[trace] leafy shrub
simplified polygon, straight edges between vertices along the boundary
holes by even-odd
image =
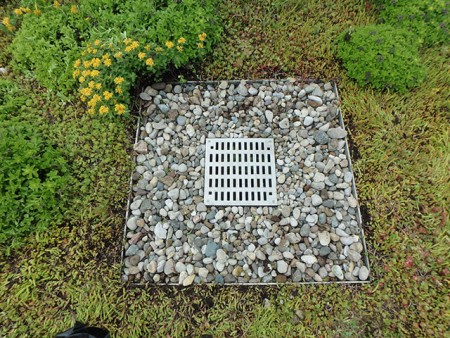
[[[8,79],[4,79],[0,78],[0,122],[8,116],[14,113],[28,98],[25,96],[14,82]]]
[[[421,83],[424,77],[424,71],[418,55],[418,40],[410,33],[401,29],[396,29],[388,25],[369,25],[352,30],[348,30],[341,35],[338,44],[338,55],[343,61],[344,66],[347,70],[350,77],[354,79],[361,85],[370,85],[377,89],[392,89],[400,92],[404,92],[408,89],[416,86]]]
[[[104,91],[113,92],[117,90],[118,95],[105,104],[99,105],[104,113],[114,111],[123,112],[123,105],[128,103],[127,91],[133,85],[138,73],[143,75],[152,74],[156,77],[160,76],[169,64],[179,67],[211,50],[212,44],[218,40],[221,30],[216,18],[215,7],[217,0],[151,1],[132,0],[128,1],[114,0],[81,0],[75,3],[52,5],[41,0],[39,4],[42,14],[36,15],[29,11],[16,14],[12,22],[17,25],[18,17],[24,19],[11,47],[18,69],[24,71],[32,71],[36,78],[46,87],[66,94],[78,86],[81,91],[87,93],[98,89],[99,92],[91,95],[101,95]],[[107,60],[111,61],[110,66],[103,63],[93,68],[104,68],[104,72],[98,69],[94,72],[96,78],[85,82],[87,76],[79,76],[77,71],[88,71],[84,64],[100,57],[102,61]],[[113,83],[115,78],[124,78],[123,84],[118,90]],[[96,84],[93,88],[87,87],[91,80]],[[82,65],[74,70],[73,64]],[[130,46],[126,42],[134,43],[129,51]],[[120,52],[121,57],[112,57]],[[92,108],[89,112],[100,111]],[[31,2],[24,1],[31,7]],[[100,97],[95,96],[97,103]]]
[[[44,140],[36,125],[25,122],[20,117],[9,117],[4,113],[0,117],[0,183],[0,224],[0,246],[7,248],[13,248],[19,246],[23,241],[23,237],[31,233],[45,230],[51,225],[56,224],[61,220],[64,201],[64,189],[69,180],[67,164],[61,153],[50,144]],[[12,107],[7,101],[1,106]],[[6,87],[0,84],[1,91]]]
[[[391,0],[389,1],[384,1],[383,8],[380,14],[382,21],[395,27],[403,28],[415,34],[421,38],[421,42],[426,46],[430,46],[450,42],[450,1],[434,0]]]
[[[17,70],[27,73],[32,73],[35,77],[44,87],[58,91],[65,94],[72,89],[75,83],[74,79],[71,77],[73,61],[79,56],[79,49],[87,35],[88,23],[79,12],[72,13],[68,7],[61,8],[50,8],[37,15],[30,13],[20,14],[23,19],[22,24],[15,37],[10,47],[13,57],[14,64]]]

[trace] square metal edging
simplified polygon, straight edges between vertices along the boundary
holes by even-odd
[[[365,256],[364,261],[369,271],[369,275],[368,280],[364,281],[357,280],[355,281],[335,281],[317,282],[313,281],[309,282],[292,282],[278,283],[274,282],[268,283],[222,283],[208,282],[197,284],[193,284],[186,287],[178,283],[154,283],[147,281],[143,281],[139,283],[133,282],[125,282],[132,287],[163,287],[167,286],[179,288],[186,288],[194,286],[200,287],[203,286],[247,286],[262,286],[305,285],[349,284],[351,285],[368,284],[373,280],[371,274],[371,270],[362,222],[362,218],[360,210],[358,197],[355,182],[355,175],[353,175],[352,186],[352,191],[358,203],[356,214],[362,240]],[[293,82],[315,83],[319,82],[323,83],[328,82],[333,82],[333,90],[336,95],[336,100],[340,100],[335,80],[326,81],[318,79],[285,78],[287,79],[268,79],[246,80],[222,80],[233,84],[237,84],[243,81],[250,84],[255,83],[269,83],[273,81],[280,82],[295,81]],[[183,87],[187,85],[215,85],[220,84],[221,81],[189,81],[182,83],[179,82],[167,83],[173,85],[179,85]],[[128,219],[129,209],[132,193],[132,172],[130,176],[130,190],[125,218],[123,243],[126,243],[126,232],[127,228],[126,223]],[[347,138],[345,136],[345,153],[348,159],[350,171],[354,174]],[[338,117],[341,128],[345,129],[345,127],[340,106],[338,104]],[[121,276],[123,273],[123,263],[125,256],[125,248],[123,244],[120,271]],[[138,118],[135,142],[136,144],[138,140],[140,127],[141,117]],[[139,112],[139,116],[141,116],[141,109],[142,105],[140,103]],[[136,156],[134,156],[134,162],[136,162]]]

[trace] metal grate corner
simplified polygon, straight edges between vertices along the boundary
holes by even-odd
[[[244,139],[240,138],[216,138],[214,139],[206,139],[205,176],[205,188],[204,195],[205,205],[240,206],[277,206],[274,146],[273,139],[265,138]]]

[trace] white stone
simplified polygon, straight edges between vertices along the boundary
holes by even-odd
[[[277,261],[277,271],[282,274],[285,274],[287,272],[288,268],[288,264],[285,262],[281,260]]]
[[[272,123],[273,119],[273,112],[269,110],[266,110],[265,112],[265,116],[267,120],[268,123]]]
[[[326,246],[330,243],[331,239],[330,234],[328,231],[323,231],[325,232],[319,232],[318,235],[319,241],[322,246]]]
[[[166,239],[167,235],[167,230],[164,228],[162,223],[157,223],[155,227],[154,232],[156,237],[162,239]]]
[[[137,227],[136,223],[137,217],[130,217],[128,221],[127,222],[127,226],[130,230],[134,231]]]
[[[198,274],[201,278],[206,279],[209,272],[206,268],[199,268],[198,273]]]
[[[349,196],[348,198],[347,196],[347,200],[349,204],[349,207],[354,208],[357,206],[357,201],[353,196]]]
[[[190,124],[186,126],[186,132],[189,137],[193,137],[195,134],[195,130],[192,125],[190,125]]]
[[[359,269],[358,276],[358,278],[363,281],[367,280],[369,276],[369,271],[367,267],[363,266]]]
[[[282,129],[288,129],[289,127],[289,119],[287,118],[284,119],[279,122],[279,127]]]
[[[303,122],[304,126],[310,126],[314,121],[314,119],[310,116],[306,116]]]
[[[312,195],[311,198],[311,202],[313,206],[317,206],[321,205],[323,201],[321,197],[318,195]]]
[[[312,265],[313,264],[317,262],[317,258],[313,255],[304,255],[300,257],[302,258],[301,259],[304,263]]]
[[[184,286],[188,286],[192,284],[195,278],[195,275],[191,275],[187,277],[183,280],[182,285]]]
[[[224,212],[223,210],[219,210],[216,214],[215,216],[215,220],[217,220],[217,221],[222,219],[224,216]]]
[[[333,265],[331,271],[332,269],[332,273],[340,280],[342,280],[344,279],[344,275],[340,266],[338,265]]]

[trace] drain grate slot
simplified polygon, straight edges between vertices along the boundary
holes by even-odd
[[[205,186],[204,197],[206,205],[254,206],[272,206],[277,205],[276,188],[274,145],[273,139],[263,138],[246,139],[234,138],[211,138],[206,140],[205,165]]]

